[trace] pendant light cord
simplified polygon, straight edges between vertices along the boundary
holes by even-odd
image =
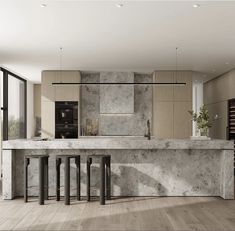
[[[59,62],[60,68],[60,82],[62,82],[62,77],[61,79],[62,75],[62,55],[63,49],[64,48],[60,47],[60,58]]]

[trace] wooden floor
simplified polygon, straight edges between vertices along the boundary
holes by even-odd
[[[43,206],[38,205],[37,199],[33,197],[31,202],[24,204],[23,198],[7,201],[0,200],[0,229],[3,230],[64,230],[211,230],[235,230],[235,200],[225,200],[213,197],[152,197],[136,197],[134,198],[116,198],[110,201],[104,206],[100,206],[98,200],[88,203],[84,200],[79,202],[74,200],[70,206],[65,206],[63,202],[57,202],[52,198]]]

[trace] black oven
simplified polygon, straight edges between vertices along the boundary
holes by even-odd
[[[55,138],[78,138],[78,102],[70,101],[59,101],[55,102]]]

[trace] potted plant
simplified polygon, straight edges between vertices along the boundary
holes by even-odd
[[[209,113],[204,104],[200,109],[199,113],[197,113],[193,111],[189,111],[190,115],[192,116],[192,120],[196,123],[197,131],[197,135],[196,137],[204,139],[210,139],[209,136],[209,129],[212,125],[212,123],[210,119]]]

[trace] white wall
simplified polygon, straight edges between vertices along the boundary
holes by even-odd
[[[34,115],[34,84],[32,82],[28,81],[27,82],[27,137],[28,139],[34,137],[35,126]]]
[[[193,72],[193,99],[192,108],[194,112],[198,113],[200,109],[200,108],[203,104],[203,83],[205,79],[204,74],[199,72]],[[196,124],[194,121],[192,125],[193,126],[192,130],[193,136],[196,136]]]

